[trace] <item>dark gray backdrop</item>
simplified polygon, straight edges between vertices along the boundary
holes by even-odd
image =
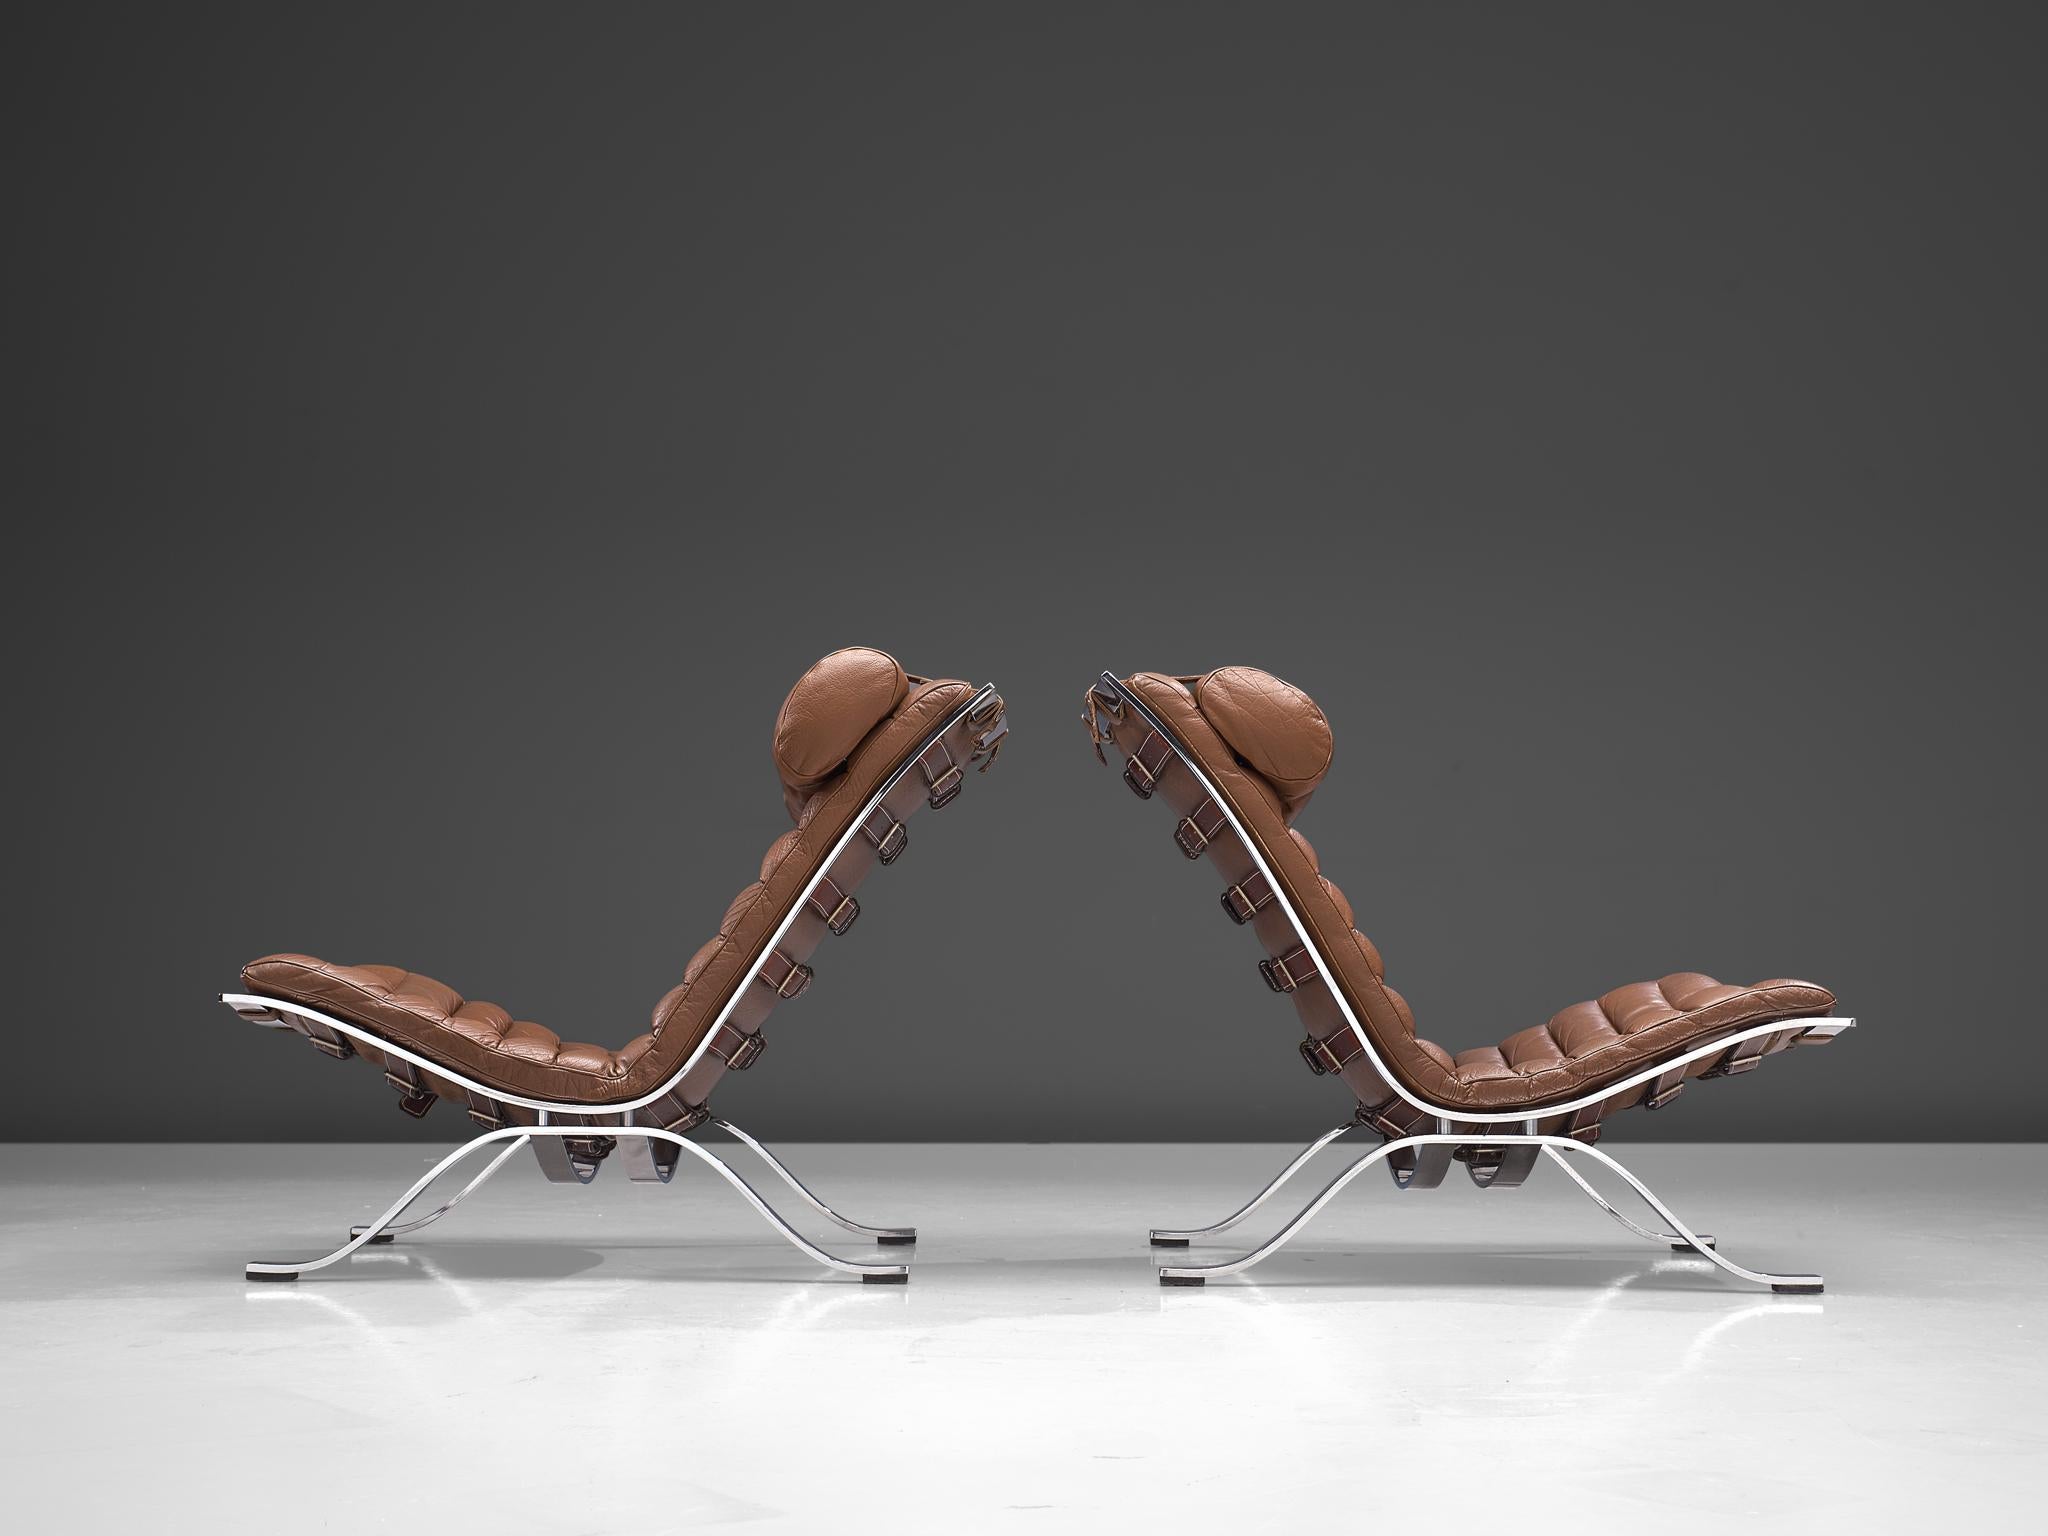
[[[7,1134],[19,1138],[450,1137],[452,1110],[414,1129],[373,1073],[242,1026],[211,1000],[247,957],[279,948],[414,966],[582,1039],[631,1037],[783,823],[766,747],[781,693],[819,652],[864,641],[920,670],[997,682],[1015,723],[1003,760],[863,893],[866,915],[720,1103],[775,1137],[1294,1138],[1344,1109],[1293,1055],[1294,1021],[1215,907],[1215,883],[1091,756],[1074,716],[1095,671],[1261,664],[1308,688],[1336,723],[1336,771],[1304,821],[1433,1040],[1489,1043],[1608,986],[1681,968],[1827,981],[1866,1028],[1628,1125],[1631,1137],[2036,1138],[2048,1123],[2020,1064],[2037,1048],[2039,563],[2044,244],[2040,14],[1968,8],[652,8],[77,8],[14,25],[8,92],[10,575],[18,755]]]

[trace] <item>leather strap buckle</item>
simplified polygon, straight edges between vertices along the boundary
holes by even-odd
[[[827,876],[821,876],[807,898],[807,903],[835,936],[842,935],[852,926],[860,910],[854,898],[844,892]]]
[[[964,782],[964,776],[943,741],[935,741],[918,759],[919,769],[927,784],[929,805],[934,809],[941,809],[957,797]],[[934,774],[932,765],[934,754],[946,765],[942,770]]]
[[[712,1049],[725,1063],[729,1071],[744,1071],[751,1067],[765,1050],[765,1034],[759,1031],[749,1034],[736,1030],[729,1023],[720,1027],[718,1038],[714,1040]]]
[[[1700,1075],[1709,1079],[1744,1074],[1760,1065],[1771,1037],[1766,1035],[1735,1044]]]
[[[774,950],[764,959],[756,978],[776,993],[779,998],[786,1000],[796,997],[806,988],[812,979],[813,973],[810,967],[791,961],[778,950]],[[774,974],[779,966],[779,974]]]
[[[494,1131],[502,1128],[506,1122],[503,1113],[504,1106],[472,1090],[466,1093],[468,1118],[483,1130]]]
[[[356,1053],[352,1045],[344,1036],[331,1041],[309,1033],[305,1037],[310,1045],[324,1055],[337,1060],[346,1060],[352,1058]]]
[[[400,1093],[399,1106],[404,1113],[415,1119],[423,1118],[432,1108],[438,1096],[427,1086],[416,1068],[402,1057],[387,1057],[385,1076],[387,1083]]]
[[[861,833],[877,851],[878,861],[885,866],[894,862],[907,844],[907,831],[904,825],[891,816],[884,807],[879,806],[862,822]]]
[[[684,1134],[708,1121],[709,1115],[708,1105],[701,1104],[694,1106],[686,1106],[683,1113],[674,1120],[664,1125],[663,1128],[677,1134]]]
[[[1212,799],[1205,798],[1191,813],[1176,825],[1175,838],[1184,854],[1191,860],[1199,859],[1215,837],[1219,836],[1227,824],[1227,818]]]
[[[654,1125],[676,1134],[684,1134],[710,1119],[708,1104],[690,1105],[676,1093],[671,1093],[643,1112]],[[680,1105],[680,1112],[668,1119],[661,1119],[658,1114],[670,1105]]]
[[[1123,774],[1124,781],[1140,799],[1151,799],[1159,776],[1172,753],[1171,746],[1157,730],[1151,730],[1127,762]]]
[[[1685,1070],[1681,1067],[1661,1076],[1652,1082],[1641,1103],[1644,1108],[1650,1110],[1660,1109],[1676,1098],[1685,1088]]]
[[[1311,1035],[1304,1038],[1298,1048],[1309,1069],[1317,1076],[1339,1074],[1363,1052],[1355,1036],[1348,1031],[1341,1031],[1328,1039],[1319,1039]],[[1339,1048],[1348,1045],[1348,1050]]]
[[[1313,954],[1306,946],[1299,946],[1284,955],[1260,961],[1259,969],[1271,989],[1280,993],[1290,993],[1319,974]]]
[[[1221,898],[1222,907],[1234,922],[1241,926],[1249,922],[1255,914],[1273,899],[1273,890],[1263,874],[1254,872],[1249,878],[1225,891]]]

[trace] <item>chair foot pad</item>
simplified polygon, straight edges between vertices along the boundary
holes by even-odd
[[[293,1282],[300,1278],[298,1272],[285,1272],[281,1273],[271,1272],[245,1271],[245,1280],[251,1282]]]
[[[1200,1276],[1174,1276],[1162,1274],[1160,1278],[1160,1285],[1170,1287],[1202,1287],[1205,1283],[1205,1278]]]
[[[917,1240],[915,1232],[910,1232],[899,1234],[887,1234],[879,1236],[874,1240],[880,1245],[888,1246],[897,1245],[914,1245]]]
[[[906,1273],[869,1273],[862,1276],[863,1283],[870,1284],[907,1284],[910,1276]]]
[[[1773,1293],[1798,1295],[1821,1294],[1825,1290],[1822,1284],[1772,1284]]]
[[[1155,1235],[1149,1238],[1150,1246],[1162,1248],[1184,1248],[1190,1246],[1190,1239],[1165,1237]]]

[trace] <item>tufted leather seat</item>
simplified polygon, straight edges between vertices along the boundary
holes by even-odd
[[[1323,873],[1315,849],[1291,824],[1329,771],[1333,737],[1324,713],[1300,690],[1258,669],[1230,666],[1196,678],[1140,672],[1120,683],[1167,729],[1171,743],[1104,684],[1089,690],[1087,719],[1098,750],[1111,745],[1129,759],[1125,779],[1143,797],[1165,799],[1183,818],[1175,832],[1185,855],[1209,858],[1229,879],[1224,910],[1254,928],[1268,951],[1268,983],[1291,994],[1310,1032],[1302,1048],[1313,1069],[1340,1074],[1389,1134],[1409,1131],[1426,1117],[1402,1100],[1362,1053],[1348,1055],[1354,1037],[1329,987],[1338,988],[1403,1089],[1449,1111],[1535,1111],[1582,1097],[1708,1042],[1756,1025],[1828,1014],[1835,999],[1823,986],[1787,978],[1733,986],[1690,971],[1617,988],[1494,1044],[1452,1053],[1418,1035],[1410,1005],[1387,981],[1380,952],[1359,930],[1346,894]],[[1315,942],[1307,953],[1242,845],[1196,779],[1173,755],[1173,744],[1188,753],[1223,794]],[[1803,1025],[1691,1063],[1684,1077],[1727,1075],[1810,1035]],[[1667,1101],[1684,1080],[1673,1073],[1572,1117],[1566,1129],[1594,1131],[1601,1113],[1633,1103]]]
[[[599,1111],[661,1090],[696,1055],[696,1061],[644,1123],[699,1119],[710,1087],[727,1068],[748,1065],[759,1051],[761,1020],[810,980],[805,961],[829,932],[843,932],[858,911],[849,894],[875,863],[892,861],[906,837],[900,824],[923,804],[944,805],[959,790],[961,766],[991,757],[1003,732],[1001,698],[963,682],[912,677],[884,652],[856,647],[824,657],[797,682],[778,714],[772,747],[787,809],[795,825],[772,843],[754,880],[730,904],[716,934],[691,956],[677,985],[656,1004],[647,1030],[620,1047],[575,1042],[490,1002],[470,1000],[447,983],[393,966],[333,964],[301,953],[273,954],[251,962],[242,973],[249,994],[315,1009],[410,1050],[486,1089],[480,1094],[284,1009],[273,1015],[335,1055],[360,1055],[383,1064],[419,1114],[437,1097],[454,1098],[485,1123],[533,1122],[533,1111],[498,1101],[489,1090]],[[865,811],[871,798],[900,773],[876,810]]]

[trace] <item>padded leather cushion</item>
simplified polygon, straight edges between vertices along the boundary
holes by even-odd
[[[1454,1058],[1455,1076],[1466,1085],[1514,1081],[1518,1085],[1563,1071],[1573,1083],[1616,1075],[1604,1069],[1609,1058],[1635,1069],[1642,1064],[1631,1044],[1652,1029],[1683,1047],[1758,1023],[1830,1012],[1836,1000],[1826,988],[1793,979],[1772,979],[1746,987],[1723,984],[1701,973],[1674,973],[1656,981],[1631,984],[1560,1011],[1542,1025],[1510,1035],[1502,1044],[1463,1051]]]
[[[1289,820],[1306,802],[1331,767],[1334,743],[1330,725],[1318,706],[1303,691],[1269,673],[1251,667],[1225,667],[1199,678],[1192,691],[1203,715],[1236,755],[1273,787]]]
[[[772,751],[793,817],[800,811],[803,799],[840,769],[863,739],[898,707],[908,692],[908,678],[896,660],[885,652],[865,647],[851,647],[828,654],[807,670],[790,691],[777,717]]]

